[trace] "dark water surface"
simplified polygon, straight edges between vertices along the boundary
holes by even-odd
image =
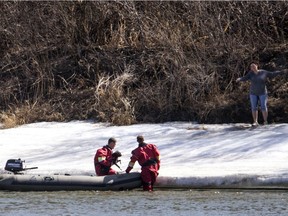
[[[128,191],[116,192],[108,191],[104,192],[90,191],[82,191],[68,192],[64,191],[56,192],[16,192],[0,191],[0,216],[22,216],[27,215],[48,216],[61,215],[65,216],[76,215],[103,215],[110,216],[143,215],[147,216],[166,215],[175,215],[179,216],[184,215],[206,216],[209,215],[213,216],[248,215],[288,215],[288,191],[265,191],[209,190],[160,190],[153,192],[144,192],[136,190],[134,191]]]

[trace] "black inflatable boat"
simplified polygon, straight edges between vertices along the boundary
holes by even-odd
[[[43,175],[35,174],[37,175],[23,173],[23,171],[30,169],[35,169],[38,167],[27,168],[23,168],[23,161],[20,159],[9,159],[6,164],[5,170],[9,171],[8,173],[0,174],[0,190],[27,191],[48,191],[71,190],[114,190],[128,190],[141,187],[141,180],[140,173],[136,172],[131,173],[127,174],[122,174],[103,176],[66,175]]]

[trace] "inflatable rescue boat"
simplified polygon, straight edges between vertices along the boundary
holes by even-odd
[[[9,159],[6,164],[5,170],[9,171],[9,173],[0,174],[0,190],[27,191],[44,191],[77,190],[102,190],[100,191],[109,190],[117,191],[120,190],[128,190],[141,187],[141,180],[140,173],[134,172],[127,174],[122,174],[102,176],[93,176],[71,175],[66,174],[64,175],[56,175],[58,174],[50,175],[26,174],[22,172],[29,169],[35,169],[38,167],[27,168],[23,168],[23,161],[20,159]]]

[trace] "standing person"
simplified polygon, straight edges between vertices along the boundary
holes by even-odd
[[[115,138],[111,138],[108,140],[108,144],[97,150],[94,159],[94,163],[95,171],[98,176],[111,175],[117,174],[117,172],[111,168],[111,166],[117,163],[118,159],[121,155],[122,154],[118,151],[117,150],[114,154],[113,151],[114,147],[115,149],[116,144],[116,140]]]
[[[132,151],[132,154],[131,159],[126,170],[126,173],[129,173],[132,169],[136,161],[138,161],[138,162],[141,167],[141,175],[143,187],[144,192],[145,191],[153,191],[153,186],[156,181],[156,179],[158,175],[158,171],[160,167],[160,155],[159,151],[156,146],[156,145],[152,144],[148,144],[144,142],[144,137],[142,136],[137,136],[138,147]]]
[[[264,125],[268,124],[267,120],[268,116],[267,102],[268,100],[267,90],[266,83],[267,78],[273,78],[283,73],[279,71],[271,72],[262,69],[258,69],[258,65],[254,63],[253,62],[250,66],[250,70],[246,76],[237,79],[236,82],[245,81],[250,80],[251,83],[250,88],[250,99],[253,122],[252,126],[258,126],[258,100],[260,100],[262,114],[264,122]]]

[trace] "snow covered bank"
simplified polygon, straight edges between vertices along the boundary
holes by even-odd
[[[0,172],[5,172],[4,167],[7,160],[13,158],[20,158],[26,161],[26,166],[39,166],[38,170],[26,171],[30,173],[64,173],[89,175],[94,174],[93,160],[96,149],[101,147],[107,143],[108,138],[115,137],[118,141],[115,149],[123,153],[121,167],[124,171],[129,161],[131,151],[137,146],[136,135],[143,134],[146,142],[156,144],[161,152],[161,168],[158,180],[158,186],[195,186],[199,187],[236,185],[283,185],[288,184],[288,168],[287,164],[288,154],[288,124],[278,124],[252,129],[242,128],[240,124],[208,125],[202,125],[184,122],[178,122],[158,124],[142,124],[127,126],[110,126],[106,124],[78,121],[65,123],[45,122],[26,125],[17,128],[0,130]],[[138,164],[132,171],[140,171]]]

